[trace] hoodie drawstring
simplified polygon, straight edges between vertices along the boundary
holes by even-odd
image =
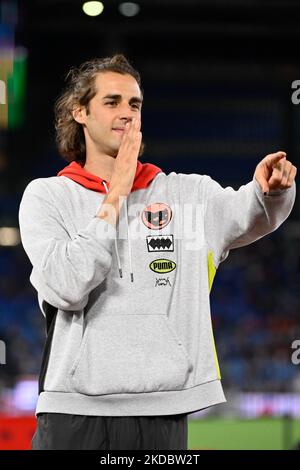
[[[133,275],[132,262],[131,249],[130,234],[128,221],[127,202],[127,197],[126,199],[125,206],[126,222],[128,238],[128,251],[129,255],[130,271],[131,282],[134,282]],[[115,237],[115,246],[117,259],[119,272],[120,278],[122,278],[122,268],[120,260],[119,252],[118,251],[117,240]],[[105,181],[103,179],[102,182],[105,188],[106,192],[107,193],[108,193],[108,189]]]

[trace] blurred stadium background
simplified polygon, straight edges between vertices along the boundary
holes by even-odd
[[[0,341],[0,449],[28,449],[35,426],[34,408],[37,396],[37,381],[45,335],[45,324],[37,302],[36,292],[29,281],[31,266],[21,245],[18,226],[18,208],[25,186],[34,178],[53,176],[67,163],[58,155],[54,142],[53,105],[64,84],[64,76],[70,67],[96,56],[103,57],[122,51],[141,73],[145,97],[143,109],[143,137],[147,145],[141,161],[157,164],[167,173],[171,171],[208,174],[224,186],[238,187],[251,180],[256,165],[266,154],[285,149],[289,159],[299,168],[300,134],[300,107],[292,101],[292,83],[300,78],[299,42],[300,3],[295,0],[138,0],[134,2],[103,1],[104,10],[97,17],[84,14],[82,0],[1,0],[0,5]],[[233,251],[219,269],[212,288],[211,302],[216,344],[227,403],[189,416],[189,449],[293,449],[300,445],[300,366],[292,362],[293,342],[300,339],[300,261],[299,257],[300,209],[298,196],[289,220],[275,232],[252,245]]]

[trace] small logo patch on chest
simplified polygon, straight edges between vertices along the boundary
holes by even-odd
[[[170,252],[174,251],[174,248],[173,235],[158,235],[154,236],[147,236],[146,238],[148,251],[151,252],[170,251]]]
[[[163,203],[155,203],[146,207],[143,211],[141,216],[142,220],[146,227],[150,229],[157,230],[161,229],[168,225],[171,220],[172,216],[172,210],[167,204]]]
[[[153,271],[157,273],[167,273],[172,271],[176,268],[176,264],[174,261],[165,259],[159,259],[152,261],[149,265],[150,269]]]

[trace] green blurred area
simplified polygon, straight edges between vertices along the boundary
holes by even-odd
[[[9,76],[7,80],[8,98],[8,129],[15,129],[20,127],[24,124],[25,110],[26,82],[27,68],[27,56],[23,54],[16,54],[14,58],[13,71],[13,75]]]
[[[19,129],[24,125],[25,119],[26,92],[27,70],[27,51],[23,48],[18,48],[6,55],[0,51],[0,78],[2,86],[1,91],[0,125],[0,129]]]
[[[213,418],[199,420],[193,419],[188,420],[188,449],[235,450],[280,450],[293,448],[300,440],[300,420],[296,420],[281,418],[238,419]]]

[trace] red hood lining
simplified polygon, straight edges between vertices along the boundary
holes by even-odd
[[[73,161],[61,170],[59,172],[56,176],[65,176],[80,184],[86,188],[102,193],[106,193],[104,186],[102,183],[103,179],[91,173],[86,170],[77,162]],[[162,172],[161,168],[153,164],[149,163],[142,163],[139,161],[137,161],[137,165],[136,172],[133,184],[131,189],[131,193],[132,192],[139,189],[143,189],[147,187],[159,172]],[[109,181],[104,180],[106,183],[109,190]]]

